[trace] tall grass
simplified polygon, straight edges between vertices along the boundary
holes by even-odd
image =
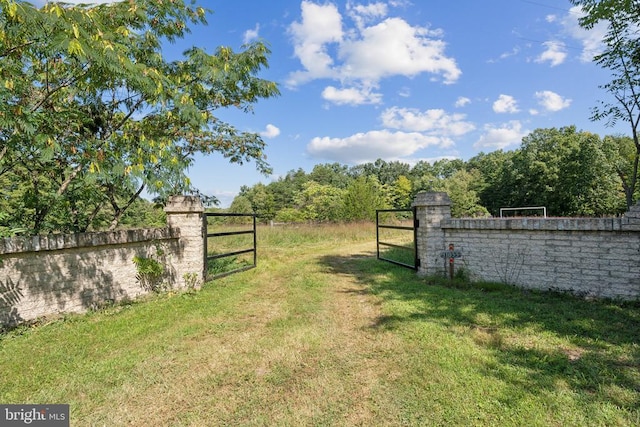
[[[258,228],[258,268],[206,284],[200,292],[156,295],[142,301],[80,316],[72,315],[36,327],[19,329],[0,336],[0,403],[70,403],[72,425],[307,425],[612,426],[640,426],[640,311],[638,305],[580,300],[562,295],[528,292],[501,285],[476,285],[439,278],[421,278],[410,270],[375,260],[375,227],[371,224]]]

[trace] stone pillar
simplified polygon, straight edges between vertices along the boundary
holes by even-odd
[[[198,289],[204,281],[204,242],[205,234],[203,216],[204,208],[199,197],[195,196],[171,196],[164,209],[167,215],[168,227],[180,229],[180,243],[181,252],[175,265],[176,269],[176,287],[181,288],[195,285]],[[185,274],[190,275],[195,274],[195,280],[188,280],[189,283],[185,282]]]
[[[417,232],[417,244],[418,256],[420,263],[418,273],[422,275],[444,274],[444,263],[441,253],[446,249],[445,235],[443,230],[440,226],[441,221],[447,219],[451,218],[451,201],[448,195],[443,192],[421,192],[417,194],[412,206],[416,208],[416,218],[419,222],[419,226]]]

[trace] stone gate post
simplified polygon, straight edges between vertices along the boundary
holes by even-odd
[[[443,192],[421,192],[416,195],[412,206],[416,208],[416,218],[419,222],[419,226],[417,232],[417,242],[418,258],[420,262],[418,274],[425,275],[442,274],[444,271],[444,262],[441,256],[442,251],[446,249],[445,235],[443,230],[440,226],[441,221],[447,219],[451,218],[451,201],[448,195]]]
[[[195,196],[171,196],[168,201],[164,209],[167,215],[167,222],[169,227],[180,229],[180,246],[181,250],[179,258],[176,263],[176,286],[179,288],[184,288],[191,284],[199,288],[204,280],[205,267],[204,258],[204,242],[205,234],[203,216],[204,208],[199,197]],[[195,283],[189,283],[185,282],[185,274],[195,274]]]

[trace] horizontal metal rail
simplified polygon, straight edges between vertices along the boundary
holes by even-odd
[[[206,237],[216,237],[227,236],[245,234],[251,234],[255,232],[252,230],[247,230],[245,231],[225,232],[212,233],[208,233]]]
[[[386,225],[378,225],[378,228],[392,229],[409,230],[413,230],[414,228],[415,227],[408,226],[404,226]]]
[[[414,249],[406,246],[389,243],[381,241],[379,241],[378,244],[380,245],[392,247],[400,249],[405,249],[411,251]]]
[[[245,250],[239,250],[237,251],[214,255],[207,255],[207,260],[219,259],[232,256],[253,252],[255,250],[253,249],[247,249]]]
[[[207,217],[248,217],[252,218],[252,230],[246,230],[219,232],[211,233],[205,232],[204,256],[205,266],[205,279],[215,279],[220,278],[257,267],[257,249],[256,226],[256,214],[226,213],[205,213],[204,218],[204,229],[207,230],[208,224]],[[213,238],[231,236],[246,234],[253,234],[253,247],[250,249],[242,249],[219,254],[211,255],[208,254],[208,238]],[[253,252],[253,264],[239,267],[235,269],[213,275],[208,275],[208,261],[244,254]]]
[[[377,254],[377,259],[385,261],[397,265],[415,270],[417,270],[419,265],[419,260],[417,252],[417,230],[418,224],[415,218],[415,209],[384,209],[376,211],[376,232]],[[390,229],[412,231],[413,233],[413,245],[411,247],[380,241],[380,229]],[[413,252],[414,256],[414,264],[410,264],[384,257],[381,253],[380,248],[381,246],[390,247]],[[411,219],[413,223],[413,226],[408,226],[385,224],[380,224],[380,213],[399,213],[404,212],[411,213]]]

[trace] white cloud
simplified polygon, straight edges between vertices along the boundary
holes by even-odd
[[[526,130],[522,131],[522,124],[518,121],[511,121],[498,127],[491,125],[486,125],[484,129],[485,132],[474,145],[474,148],[479,149],[487,148],[490,149],[503,149],[512,145],[517,145],[521,143],[523,137],[530,132]]]
[[[279,128],[271,124],[267,124],[266,129],[262,132],[260,134],[262,137],[270,139],[277,137],[280,133],[281,132]]]
[[[372,88],[354,88],[356,87],[339,89],[332,86],[328,86],[323,90],[322,95],[323,99],[339,105],[345,105],[380,104],[382,101],[382,94],[378,93],[372,92]]]
[[[599,23],[588,31],[581,27],[578,22],[581,17],[585,15],[580,6],[575,6],[570,9],[568,14],[561,19],[561,24],[567,34],[581,43],[582,47],[582,51],[579,59],[584,62],[591,62],[594,56],[603,51],[603,40],[607,30],[605,23]]]
[[[360,33],[360,37],[344,40],[340,47],[340,57],[344,58],[345,62],[341,69],[341,75],[352,78],[376,81],[382,78],[396,75],[413,76],[426,72],[444,77],[444,83],[453,83],[462,75],[454,60],[444,55],[445,44],[441,39],[432,38],[440,34],[421,27],[413,27],[401,18],[388,18],[376,25],[364,28]]]
[[[355,27],[345,26],[341,14],[335,5],[330,3],[319,5],[306,0],[301,3],[302,13],[301,20],[291,23],[289,30],[294,46],[294,54],[301,61],[302,69],[289,75],[287,84],[292,87],[317,79],[334,79],[350,87],[376,87],[381,79],[393,76],[413,77],[422,73],[428,73],[447,84],[454,83],[460,77],[461,72],[454,59],[445,54],[446,45],[442,39],[442,32],[418,26],[412,26],[402,19],[395,17],[386,17],[388,10],[384,3],[378,2],[364,6],[347,4],[347,12],[356,23]]]
[[[347,3],[347,9],[348,13],[355,23],[358,28],[363,28],[366,23],[371,22],[378,18],[386,17],[388,12],[388,6],[384,3],[379,2],[375,3],[371,3],[367,5],[360,5],[362,4],[352,5],[351,3]]]
[[[466,97],[459,97],[456,101],[455,103],[455,107],[460,108],[465,106],[471,103],[471,99],[470,99]]]
[[[557,15],[551,14],[550,14],[545,17],[546,22],[551,23],[555,22],[558,18]]]
[[[349,164],[356,164],[372,162],[379,158],[390,159],[399,159],[411,155],[421,149],[431,146],[447,147],[453,143],[448,139],[425,135],[417,132],[391,132],[386,130],[354,134],[346,138],[315,137],[307,146],[307,151],[314,157]]]
[[[493,104],[493,111],[497,113],[516,113],[520,111],[517,105],[517,101],[512,96],[501,94],[497,100]]]
[[[444,110],[438,109],[422,110],[393,107],[384,111],[380,116],[384,126],[405,131],[412,131],[428,133],[433,136],[445,137],[454,136],[461,136],[474,130],[475,126],[472,123],[465,121],[467,115],[461,114],[447,114]]]
[[[546,47],[546,50],[535,59],[535,62],[542,63],[549,62],[552,67],[562,64],[566,60],[567,54],[565,51],[565,46],[562,42],[549,41],[542,44]]]
[[[505,52],[500,55],[498,59],[490,59],[486,61],[489,63],[496,63],[500,61],[519,54],[521,50],[521,48],[517,46],[510,51],[506,52]]]
[[[564,98],[558,94],[551,91],[541,91],[535,93],[535,96],[538,100],[539,105],[543,107],[546,111],[551,112],[556,112],[569,107],[572,101],[573,100]]]
[[[302,13],[302,22],[295,22],[290,25],[289,30],[294,39],[294,54],[301,62],[305,70],[294,73],[290,76],[289,84],[294,86],[318,78],[337,77],[336,72],[332,70],[334,60],[328,52],[328,46],[333,43],[338,43],[343,39],[342,24],[342,17],[334,4],[318,5],[308,1],[303,1],[301,5]]]
[[[253,40],[257,39],[259,36],[259,31],[260,27],[257,23],[255,27],[256,28],[245,31],[243,38],[243,42],[246,44]]]
[[[406,98],[411,96],[411,88],[407,87],[403,87],[398,93],[399,96],[402,97]]]

